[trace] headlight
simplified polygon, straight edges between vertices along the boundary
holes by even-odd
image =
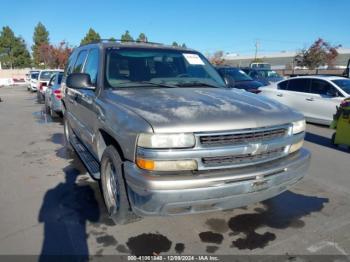
[[[175,161],[169,160],[150,160],[139,158],[138,157],[136,162],[138,166],[140,168],[152,171],[177,171],[192,170],[196,170],[197,168],[197,162],[194,160],[173,160]]]
[[[298,134],[305,131],[306,127],[306,123],[305,120],[299,120],[301,121],[297,121],[292,123],[293,125],[293,135]]]
[[[180,134],[147,134],[143,133],[145,134],[140,134],[138,140],[138,146],[145,148],[155,148],[159,149],[166,148],[186,148],[193,147],[195,144],[195,138],[193,134],[184,133]]]

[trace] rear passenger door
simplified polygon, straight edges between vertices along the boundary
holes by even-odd
[[[309,111],[310,111],[310,116],[315,119],[319,122],[323,122],[324,124],[328,124],[331,122],[336,111],[336,107],[340,104],[343,98],[338,96],[337,97],[338,90],[327,81],[320,79],[312,79],[311,86],[311,90],[310,94],[307,99]]]

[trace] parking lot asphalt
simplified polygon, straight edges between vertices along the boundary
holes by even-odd
[[[47,254],[51,253],[100,255],[105,254],[234,254],[269,254],[292,255],[325,254],[342,255],[350,253],[350,154],[346,149],[333,147],[330,142],[333,131],[324,126],[308,125],[305,146],[312,151],[312,160],[308,176],[290,190],[270,200],[243,208],[228,211],[194,215],[167,217],[150,217],[125,225],[114,225],[107,215],[99,189],[98,183],[90,178],[82,164],[75,154],[70,152],[64,147],[63,126],[60,119],[54,120],[45,114],[42,105],[37,103],[35,94],[27,92],[24,86],[0,88],[0,119],[0,255],[9,254]]]

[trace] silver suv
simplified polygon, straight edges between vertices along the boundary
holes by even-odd
[[[117,223],[125,223],[134,213],[140,216],[157,215],[174,215],[223,210],[244,206],[276,196],[301,179],[307,171],[311,154],[302,147],[305,133],[305,121],[302,115],[279,103],[241,90],[227,88],[223,80],[204,56],[194,50],[149,43],[100,42],[81,46],[75,50],[69,58],[62,84],[64,92],[64,129],[66,139],[80,157],[93,177],[100,180],[104,198],[109,213]]]

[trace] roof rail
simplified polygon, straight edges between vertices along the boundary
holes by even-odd
[[[112,39],[102,39],[98,40],[95,40],[85,44],[79,45],[82,46],[90,44],[103,43],[140,43],[144,44],[159,45],[163,45],[162,43],[152,42],[147,41],[147,42],[136,40],[130,40]]]

